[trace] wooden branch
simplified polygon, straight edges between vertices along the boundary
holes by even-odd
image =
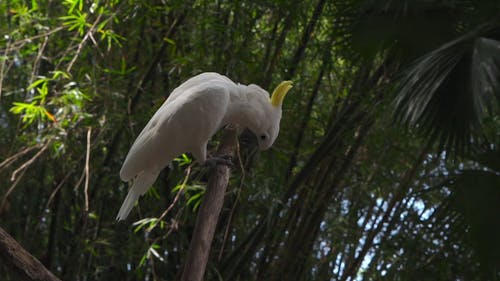
[[[19,243],[0,227],[0,259],[4,265],[13,270],[22,280],[33,281],[61,281],[51,272],[37,259],[22,247]]]
[[[223,205],[224,197],[230,176],[230,167],[224,164],[217,164],[211,173],[207,186],[206,192],[199,210],[192,238],[181,278],[182,281],[199,281],[203,280],[211,246],[218,220],[219,215]],[[225,156],[233,157],[237,142],[237,132],[236,128],[227,128],[218,149],[217,154],[218,157]]]

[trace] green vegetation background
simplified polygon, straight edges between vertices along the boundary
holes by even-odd
[[[213,70],[244,84],[255,83],[269,90],[285,79],[293,80],[295,86],[285,100],[280,136],[271,150],[259,153],[252,135],[245,131],[240,138],[239,163],[234,169],[211,254],[205,280],[500,280],[500,155],[499,150],[500,4],[496,1],[391,1],[387,0],[297,1],[188,1],[48,0],[36,1],[2,0],[0,6],[0,225],[63,280],[174,280],[185,257],[199,204],[202,200],[208,171],[191,163],[190,155],[180,156],[142,199],[124,224],[113,220],[129,187],[117,175],[132,141],[174,88],[192,75]],[[1,280],[16,280],[7,267],[0,266]],[[217,144],[217,137],[209,144],[212,150]]]

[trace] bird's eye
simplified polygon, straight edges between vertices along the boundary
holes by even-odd
[[[260,138],[261,140],[265,140],[267,138],[266,135],[261,135]]]

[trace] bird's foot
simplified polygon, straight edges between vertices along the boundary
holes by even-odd
[[[222,155],[224,156],[215,156],[211,157],[205,161],[205,165],[211,168],[213,168],[218,165],[225,165],[230,167],[234,167],[234,165],[232,161],[232,157],[227,155]]]

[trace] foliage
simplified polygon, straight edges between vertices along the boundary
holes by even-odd
[[[119,169],[133,140],[172,90],[184,80],[202,71],[218,71],[243,84],[254,83],[271,90],[281,80],[294,80],[294,87],[285,100],[281,133],[272,149],[259,153],[253,136],[244,131],[240,138],[240,147],[212,250],[206,280],[500,280],[497,217],[498,212],[499,78],[499,4],[494,1],[386,1],[382,0],[304,1],[140,1],[96,0],[30,1],[9,0],[0,2],[0,144],[0,224],[62,280],[175,280],[186,255],[198,207],[203,198],[208,171],[191,160],[190,155],[181,155],[161,175],[153,188],[142,198],[125,223],[113,221],[129,186],[118,178]],[[7,268],[0,267],[0,272],[6,280],[17,280]],[[211,151],[217,146],[217,136],[208,146]],[[393,124],[394,114],[403,126]]]

